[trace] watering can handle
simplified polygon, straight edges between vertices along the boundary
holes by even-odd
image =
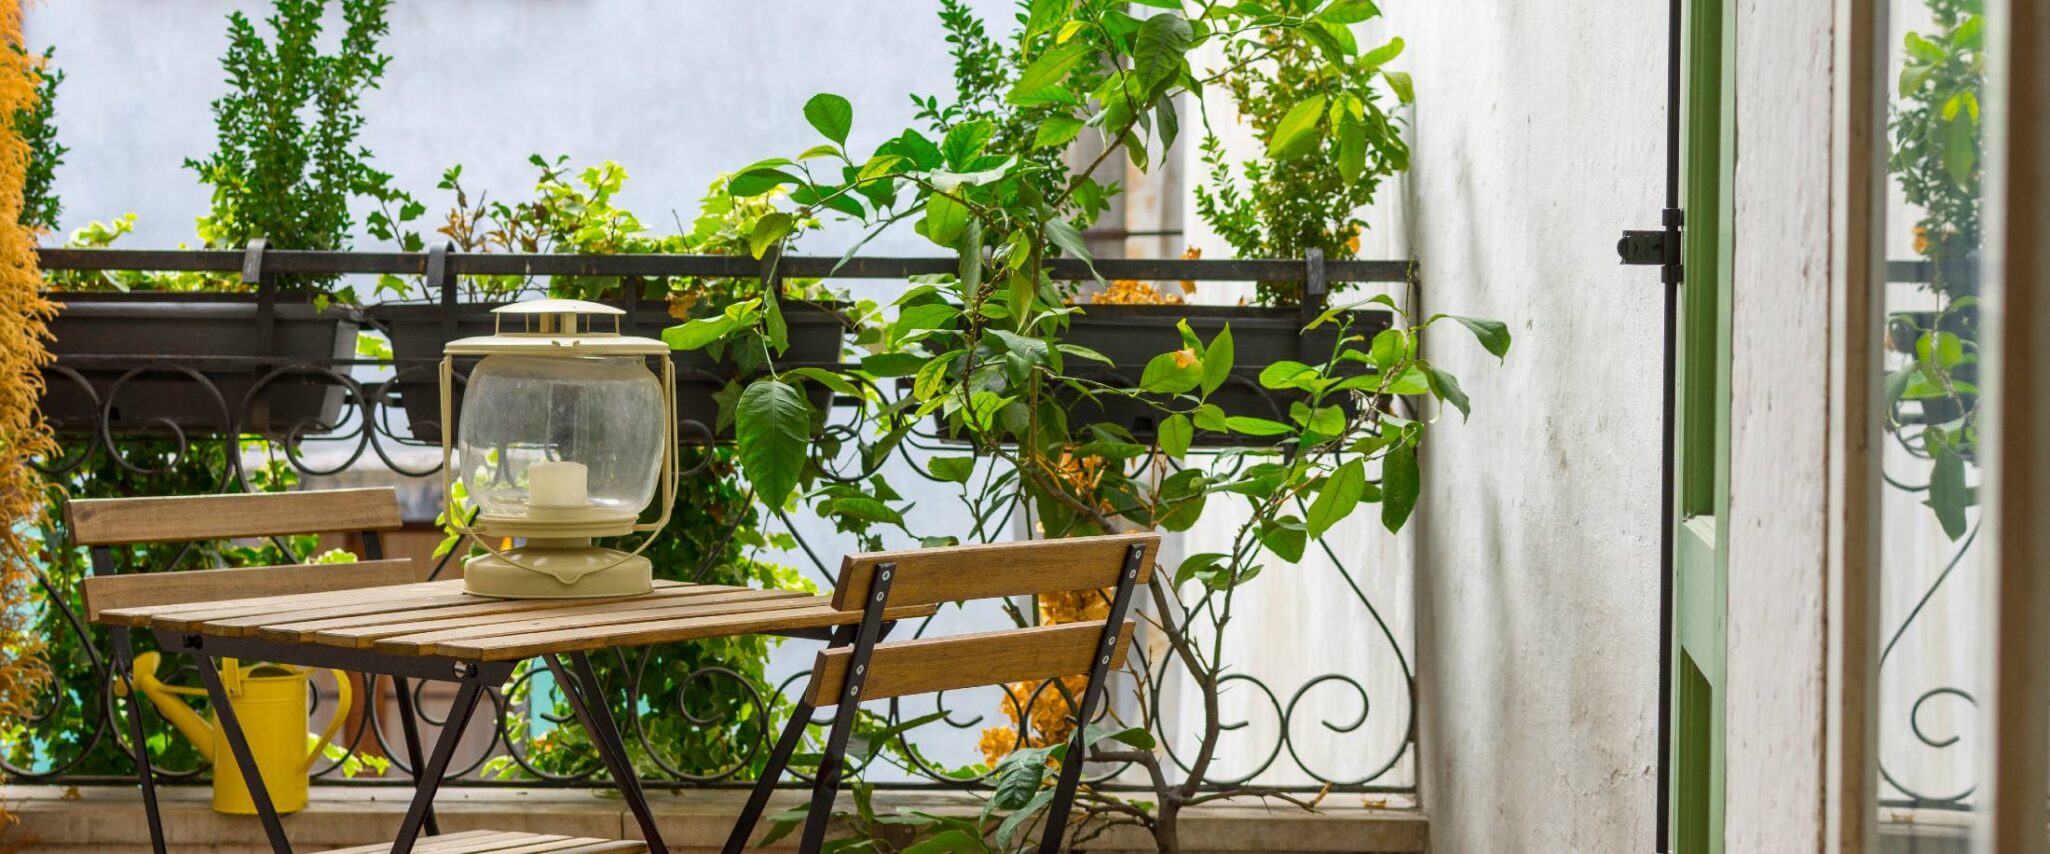
[[[328,725],[308,752],[300,768],[301,773],[308,773],[321,754],[323,749],[329,743],[352,714],[355,704],[355,693],[352,680],[344,671],[330,669],[337,682],[338,706]]]

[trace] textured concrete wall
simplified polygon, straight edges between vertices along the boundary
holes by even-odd
[[[1517,337],[1507,365],[1498,365],[1455,329],[1440,330],[1429,355],[1458,374],[1475,403],[1471,423],[1443,425],[1426,455],[1426,493],[1420,506],[1417,625],[1422,702],[1422,795],[1436,851],[1646,851],[1652,845],[1656,726],[1660,302],[1656,271],[1618,266],[1613,246],[1620,229],[1655,227],[1663,195],[1664,4],[1454,1],[1389,5],[1418,90],[1411,211],[1426,308],[1504,318]]]

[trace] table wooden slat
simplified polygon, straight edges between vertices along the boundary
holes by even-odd
[[[351,591],[270,596],[178,604],[111,609],[102,612],[98,621],[116,625],[155,625],[163,628],[166,620],[180,620],[189,616],[233,616],[272,612],[285,608],[308,607],[308,603],[354,594],[355,602],[377,602],[461,591],[461,579],[355,589]]]
[[[413,603],[413,607],[398,610],[383,602],[374,607],[343,607],[296,614],[281,622],[278,614],[208,621],[209,631],[219,630],[224,634],[238,629],[276,641],[313,640],[318,633],[344,633],[352,629],[367,629],[375,636],[377,627],[395,624],[464,619],[480,622],[509,619],[508,615],[553,613],[604,608],[610,604],[658,601],[681,598],[693,598],[744,591],[749,588],[720,585],[675,585],[638,596],[597,599],[554,599],[510,600],[488,599],[464,594]]]
[[[836,610],[828,606],[767,612],[672,619],[494,637],[481,640],[437,643],[433,652],[445,656],[492,661],[520,660],[547,653],[564,653],[800,629],[820,628],[859,622],[860,612]],[[885,612],[888,619],[909,619],[933,614],[933,605],[892,607]]]
[[[794,591],[752,591],[743,595],[721,595],[710,597],[724,601],[702,604],[690,599],[664,605],[630,608],[616,602],[610,610],[583,614],[557,615],[552,612],[531,619],[495,621],[422,632],[394,634],[371,642],[348,636],[318,635],[318,641],[335,645],[372,646],[387,653],[434,654],[443,644],[476,641],[507,635],[523,635],[559,630],[602,632],[615,625],[725,615],[761,615],[797,609],[816,608],[826,605],[826,599]]]

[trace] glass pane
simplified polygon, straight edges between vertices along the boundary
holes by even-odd
[[[1878,730],[1879,818],[1882,851],[1968,851],[1972,812],[1983,804],[1985,732],[1978,704],[1990,655],[1982,595],[1988,582],[1975,489],[1981,478],[1978,431],[1981,402],[1978,297],[1980,291],[1983,57],[1983,0],[1889,0],[1888,194],[1882,224],[1887,261],[1883,280],[1885,407],[1881,497],[1882,647]]]

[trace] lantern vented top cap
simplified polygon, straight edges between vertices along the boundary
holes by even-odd
[[[532,355],[654,355],[668,352],[668,346],[659,340],[621,335],[623,308],[588,301],[549,298],[523,301],[494,308],[495,334],[449,341],[444,350],[448,355],[486,355],[498,353],[522,353]]]

